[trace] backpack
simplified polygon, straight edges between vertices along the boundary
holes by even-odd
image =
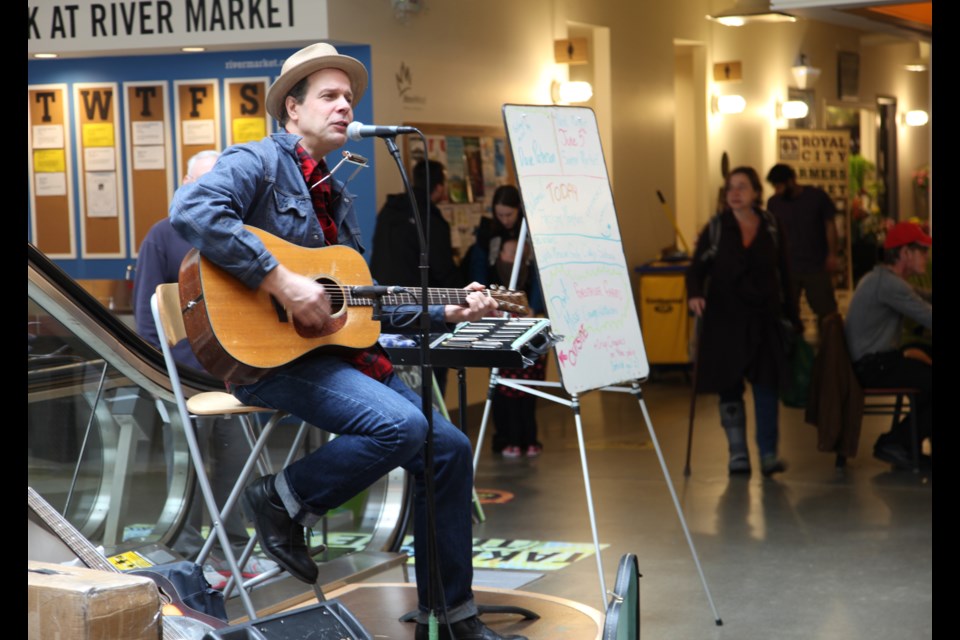
[[[701,261],[705,262],[713,258],[716,254],[718,250],[721,230],[721,214],[719,213],[713,215],[708,223],[707,230],[709,241],[709,245],[707,249],[701,256]],[[777,222],[775,216],[767,210],[759,209],[765,225],[773,240],[775,248],[779,251],[779,238]]]

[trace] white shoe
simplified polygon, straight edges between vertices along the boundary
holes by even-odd
[[[256,556],[251,556],[242,568],[241,572],[244,578],[252,578],[277,568],[278,564],[274,561],[267,558]],[[204,572],[215,572],[223,578],[223,585],[225,585],[226,581],[231,575],[229,567],[226,561],[218,557],[210,557],[204,567]],[[210,576],[208,580],[214,588],[221,588],[213,585]]]
[[[227,579],[210,564],[206,564],[203,568],[203,575],[210,587],[217,590],[222,590],[226,585]]]
[[[276,569],[279,565],[274,561],[268,558],[256,556],[251,556],[241,570],[245,577],[251,577]]]

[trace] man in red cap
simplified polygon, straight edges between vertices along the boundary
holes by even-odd
[[[911,411],[917,411],[919,443],[912,442],[908,417],[879,437],[874,447],[874,456],[899,468],[912,469],[911,449],[932,436],[932,360],[928,352],[902,343],[903,321],[906,317],[932,332],[932,303],[924,299],[908,281],[908,277],[926,273],[928,253],[933,241],[917,223],[901,222],[888,231],[884,244],[883,261],[861,279],[854,292],[848,308],[845,331],[850,355],[859,382],[866,387],[911,387],[919,389],[920,393]],[[925,455],[923,463],[929,465],[930,461]]]

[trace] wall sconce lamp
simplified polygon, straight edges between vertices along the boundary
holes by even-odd
[[[777,114],[779,118],[791,120],[796,119],[802,119],[808,116],[809,111],[809,107],[806,102],[799,100],[790,100],[777,104]]]
[[[902,116],[902,121],[904,125],[914,127],[926,125],[929,120],[929,116],[927,112],[923,110],[912,110],[905,112]]]
[[[746,104],[745,100],[741,95],[735,95],[713,96],[711,106],[713,112],[726,115],[744,112]]]
[[[589,82],[581,81],[558,81],[554,80],[551,85],[551,97],[554,104],[566,104],[587,102],[593,96],[593,89]]]
[[[806,63],[806,58],[804,54],[800,54],[798,63],[790,68],[793,74],[798,88],[803,89],[811,87],[820,76],[821,70],[811,66]]]

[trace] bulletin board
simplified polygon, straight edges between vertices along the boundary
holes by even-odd
[[[30,181],[31,214],[30,225],[35,244],[53,258],[72,258],[76,256],[73,199],[73,164],[69,142],[71,138],[67,104],[68,91],[66,84],[38,84],[28,86],[29,139],[27,164]]]
[[[502,109],[531,239],[536,250],[538,271],[553,333],[564,338],[554,346],[563,386],[571,394],[647,378],[649,370],[636,307],[594,112],[585,107],[517,105],[505,105]]]
[[[172,141],[170,135],[171,116],[168,105],[169,86],[165,81],[123,83],[126,113],[125,118],[127,125],[126,145],[128,194],[127,199],[127,209],[130,214],[130,249],[138,249],[152,226],[167,215],[168,206],[172,198],[174,186],[172,170]]]
[[[517,184],[504,130],[498,127],[408,122],[404,125],[417,128],[426,138],[426,158],[440,162],[445,166],[449,202],[438,206],[451,226],[451,241],[455,260],[459,261],[474,242],[474,232],[482,217],[490,217],[490,205],[495,189],[504,184]],[[418,135],[404,135],[403,140],[403,164],[408,175],[412,175],[412,169],[416,162],[425,157],[423,142]]]
[[[117,83],[75,83],[73,99],[76,109],[74,114],[78,145],[77,163],[79,176],[82,256],[87,257],[122,257],[125,253],[125,218],[121,215],[123,184],[120,169],[120,119]]]
[[[154,223],[166,217],[174,190],[181,185],[189,158],[203,149],[221,150],[232,144],[263,137],[276,129],[276,121],[265,112],[265,92],[294,48],[260,49],[246,51],[223,51],[189,54],[100,57],[94,69],[87,58],[28,61],[28,139],[26,160],[29,172],[26,240],[51,258],[72,278],[87,280],[130,278],[141,242]],[[350,186],[353,193],[375,192],[374,140],[349,141],[347,149],[370,158],[369,170],[358,173]],[[378,208],[374,198],[360,198],[355,202],[361,234],[372,238]],[[372,64],[369,45],[344,45],[338,49],[368,65]],[[374,94],[369,90],[354,110],[357,120],[370,122]]]
[[[187,171],[187,164],[190,158],[201,151],[210,150],[220,150],[220,138],[219,83],[217,79],[174,81],[175,99],[175,121],[181,143],[178,149],[177,173],[181,182]]]

